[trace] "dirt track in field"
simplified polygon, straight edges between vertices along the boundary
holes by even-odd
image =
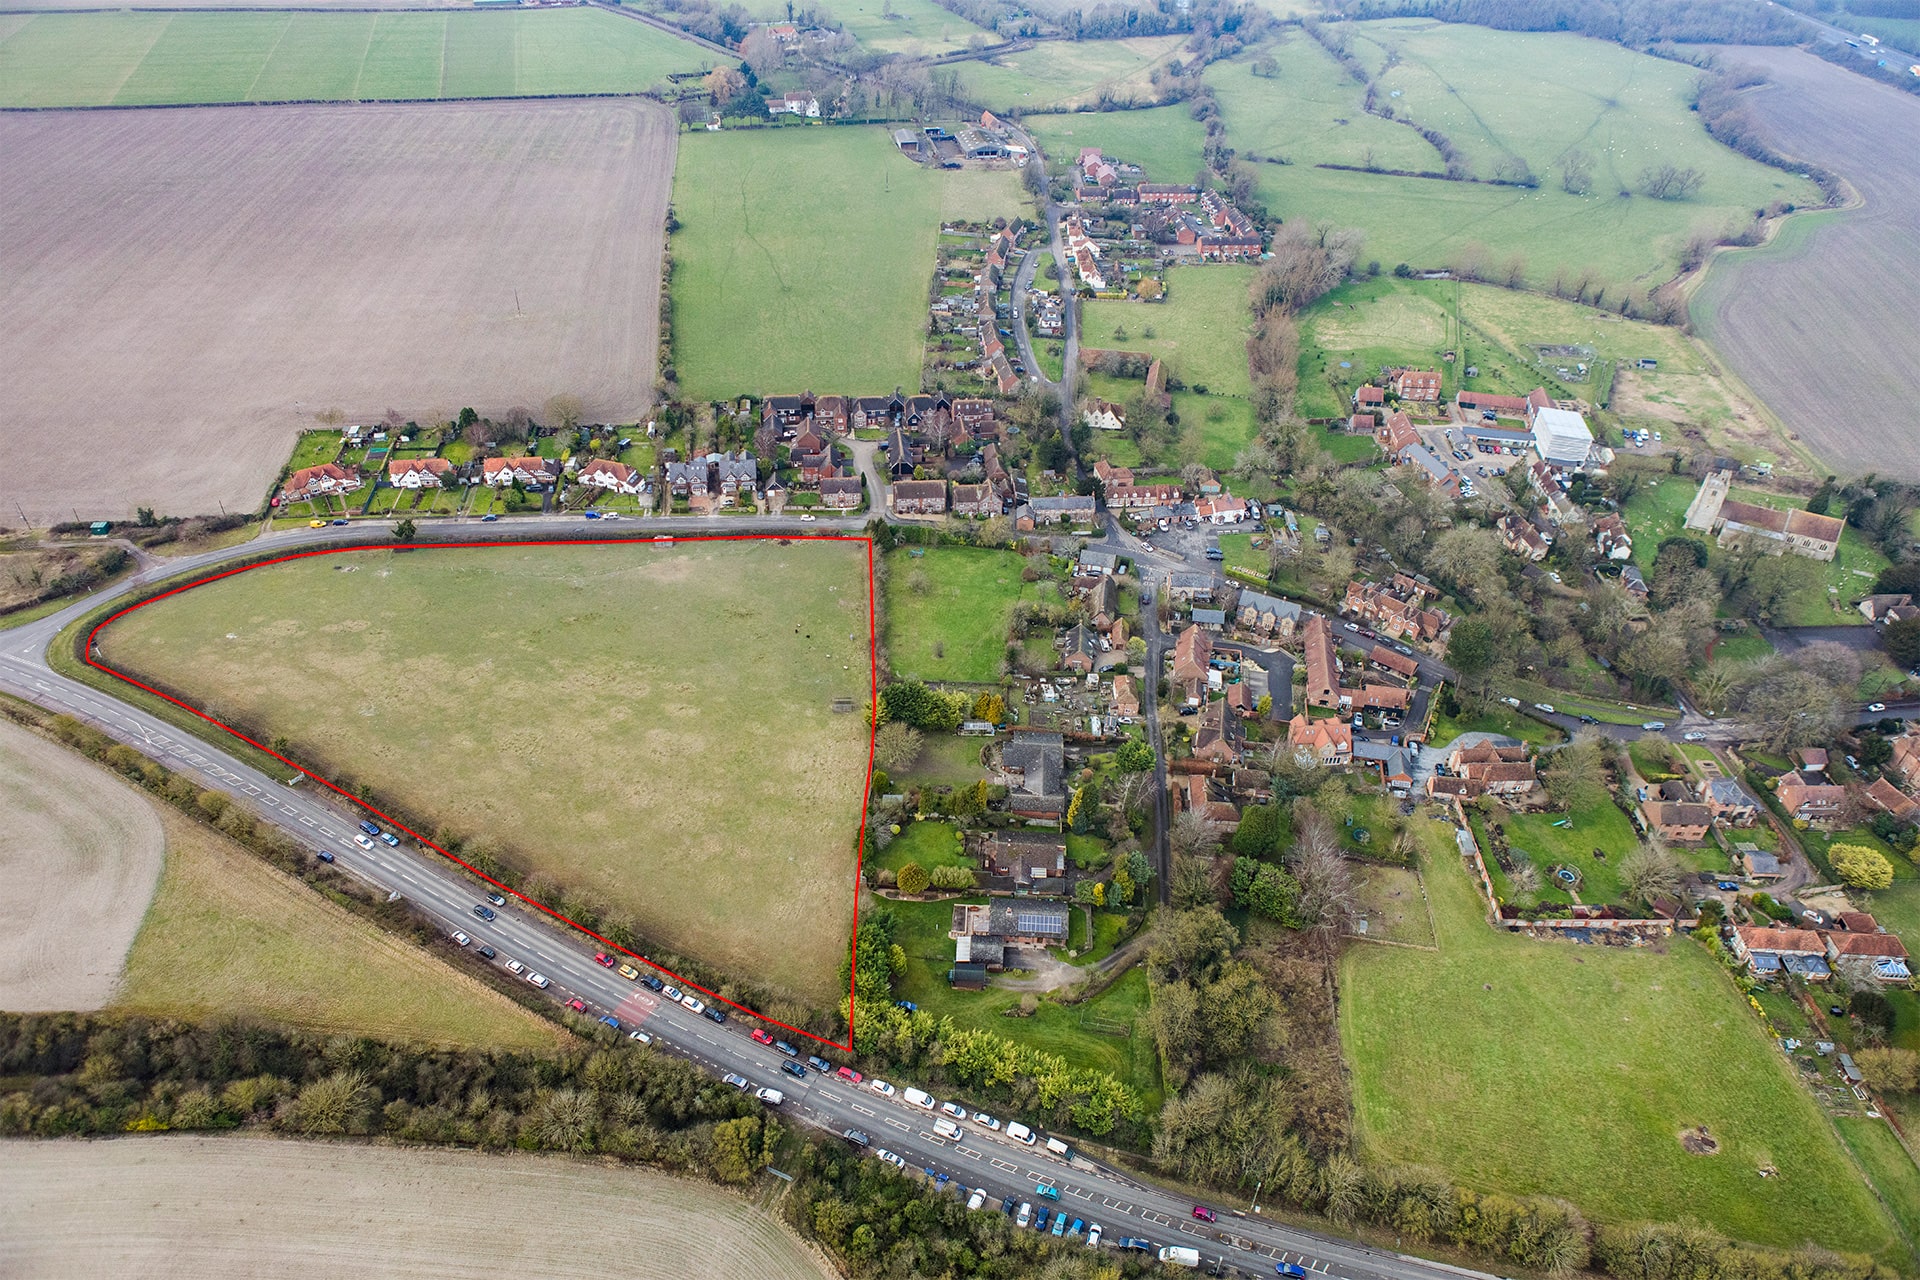
[[[146,798],[90,762],[7,721],[0,722],[0,877],[0,1010],[25,1011],[96,1009],[109,1002],[119,984],[124,962],[152,897],[162,866],[164,839],[161,825]]]
[[[648,406],[656,370],[660,266],[676,139],[671,113],[651,102],[550,102],[103,111],[0,115],[0,390],[0,511],[36,520],[130,516],[137,505],[181,515],[257,506],[290,453],[294,432],[335,406],[353,421],[376,421],[389,407],[422,422],[470,407],[489,415],[565,392],[581,396],[591,420],[631,421]]]
[[[1745,95],[1777,148],[1840,173],[1864,198],[1864,207],[1830,216],[1798,235],[1790,224],[1780,246],[1723,256],[1713,267],[1695,311],[1696,324],[1731,367],[1808,447],[1844,476],[1872,470],[1920,480],[1920,435],[1899,414],[1911,397],[1913,355],[1920,342],[1920,148],[1920,100],[1793,49],[1740,48],[1724,51],[1729,63],[1759,66],[1772,82]]]
[[[560,1158],[294,1142],[254,1138],[169,1136],[86,1142],[10,1141],[0,1145],[0,1275],[181,1277],[245,1275],[295,1277],[381,1276],[489,1280],[507,1276],[634,1277],[638,1280],[814,1280],[835,1275],[769,1214],[714,1186],[643,1171]]]

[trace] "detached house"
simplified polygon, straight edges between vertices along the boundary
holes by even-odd
[[[996,832],[988,841],[985,848],[985,869],[990,876],[1014,880],[1016,888],[1064,894],[1066,888],[1066,843],[1063,835],[1025,832]]]
[[[1702,799],[1716,820],[1728,827],[1751,826],[1759,820],[1759,806],[1757,801],[1735,778],[1717,777],[1708,780],[1703,789]]]
[[[1831,976],[1825,942],[1817,933],[1808,930],[1745,926],[1737,926],[1732,930],[1731,948],[1737,958],[1744,960],[1755,976],[1770,977],[1787,971],[1810,981],[1823,981]]]
[[[1193,625],[1180,634],[1175,643],[1172,676],[1173,682],[1184,690],[1191,699],[1204,695],[1213,651],[1211,634],[1203,627]]]
[[[821,503],[823,507],[835,510],[854,510],[861,506],[864,496],[862,476],[827,478],[820,482]]]
[[[947,505],[947,488],[945,480],[902,480],[891,484],[889,491],[889,501],[896,513],[903,515],[937,515],[945,513]]]
[[[1210,760],[1217,764],[1234,765],[1240,764],[1244,745],[1244,731],[1238,715],[1233,712],[1225,699],[1210,701],[1202,709],[1196,725],[1192,751],[1195,758]]]
[[[1896,936],[1882,932],[1831,931],[1823,934],[1828,964],[1835,970],[1851,977],[1869,979],[1881,983],[1903,983],[1911,980],[1907,949]]]
[[[450,462],[441,457],[390,460],[387,465],[387,481],[391,487],[405,489],[440,488],[453,468]]]
[[[349,493],[361,487],[362,479],[358,471],[331,463],[327,463],[301,469],[293,473],[282,487],[283,499],[295,501]]]
[[[1351,763],[1353,756],[1352,730],[1345,722],[1337,719],[1311,720],[1303,713],[1288,722],[1288,745],[1301,763],[1332,767],[1344,766]]]
[[[1401,399],[1422,403],[1435,403],[1440,399],[1441,375],[1438,370],[1417,370],[1409,369],[1400,371],[1393,375],[1390,384],[1393,394]]]
[[[1066,799],[1063,782],[1064,760],[1064,742],[1060,733],[1021,730],[1011,734],[1002,749],[1002,770],[1009,788],[1007,803],[1009,812],[1028,819],[1059,821],[1065,813]]]
[[[1839,817],[1846,807],[1847,796],[1844,787],[1811,780],[1802,773],[1796,772],[1783,776],[1776,789],[1777,800],[1790,817],[1811,823],[1831,820]]]
[[[639,495],[649,487],[644,473],[617,461],[607,460],[594,460],[581,467],[575,478],[578,483],[610,492],[628,495]]]
[[[500,457],[485,459],[482,468],[483,483],[495,487],[507,487],[517,482],[526,487],[542,486],[553,483],[559,477],[560,463],[537,457],[506,458]]]
[[[1682,843],[1698,843],[1706,839],[1713,820],[1712,810],[1703,803],[1661,801],[1648,801],[1641,806],[1642,815],[1649,830],[1670,841]]]
[[[1608,514],[1595,521],[1592,528],[1596,550],[1605,558],[1616,561],[1624,561],[1630,559],[1632,551],[1632,540],[1624,520],[1617,514]]]

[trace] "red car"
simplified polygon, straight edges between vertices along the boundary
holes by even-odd
[[[610,969],[615,967],[616,961],[611,957],[604,953],[596,953],[594,958],[596,963],[602,966]]]
[[[1192,1215],[1195,1219],[1213,1223],[1217,1221],[1215,1212],[1206,1206],[1196,1205],[1192,1211]]]
[[[585,1013],[586,1007],[581,999],[576,998],[568,1001],[566,1007],[577,1012]]]
[[[864,1079],[864,1074],[850,1067],[842,1066],[836,1071],[839,1077],[855,1084],[861,1083]]]
[[[770,1046],[773,1042],[773,1038],[765,1029],[755,1028],[751,1031],[751,1038],[757,1043]]]

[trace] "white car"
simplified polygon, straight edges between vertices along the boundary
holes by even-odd
[[[1684,740],[1690,742],[1697,742],[1704,741],[1707,735],[1703,732],[1699,731],[1690,731],[1682,735]]]
[[[451,940],[458,946],[463,947],[470,945],[472,939],[465,932],[456,930],[450,936]]]
[[[526,980],[532,985],[539,989],[546,989],[550,984],[549,980],[544,976],[536,972],[532,972],[527,975]]]
[[[895,1096],[897,1092],[896,1088],[888,1082],[882,1079],[875,1079],[870,1082],[869,1087],[875,1093],[885,1097],[891,1098]]]
[[[604,512],[601,517],[604,520],[618,520],[623,517],[617,512]]]
[[[690,994],[683,994],[680,998],[680,1003],[689,1010],[698,1014],[704,1014],[706,1006],[699,999]]]
[[[880,1160],[902,1170],[907,1169],[906,1161],[900,1156],[886,1149],[877,1149],[875,1155]]]
[[[364,849],[371,850],[374,846],[372,840],[363,834],[355,834],[353,837],[355,843]]]
[[[985,1112],[977,1112],[972,1117],[973,1122],[991,1131],[999,1131],[1002,1124],[995,1118]]]
[[[677,1003],[682,1000],[683,994],[675,986],[669,985],[663,989],[662,994],[667,1000]]]
[[[653,1038],[650,1034],[640,1030],[636,1030],[629,1033],[629,1038],[634,1041],[643,1045],[649,1045],[653,1043]]]
[[[811,513],[804,513],[799,517],[802,522],[813,522],[817,520],[817,516]]]
[[[1555,708],[1551,704],[1539,703],[1534,703],[1534,709],[1545,714],[1556,714]]]
[[[781,1105],[784,1101],[784,1095],[780,1090],[769,1087],[762,1087],[755,1090],[755,1096],[766,1105],[776,1107]]]
[[[1868,705],[1867,710],[1876,713],[1883,712],[1887,709],[1884,703],[1876,702]]]
[[[1085,1242],[1086,1246],[1090,1248],[1098,1248],[1103,1228],[1099,1223],[1089,1225]]]
[[[969,1113],[965,1107],[952,1101],[941,1104],[940,1110],[946,1115],[955,1119],[964,1120],[969,1118]]]
[[[523,975],[526,971],[525,966],[517,960],[510,959],[505,962],[504,966],[507,971],[517,976]]]
[[[723,1082],[738,1089],[743,1091],[748,1088],[750,1083],[747,1078],[736,1073],[728,1073],[723,1078]]]

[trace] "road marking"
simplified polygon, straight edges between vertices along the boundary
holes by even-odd
[[[876,1112],[858,1103],[851,1104],[852,1109],[861,1114],[871,1117],[877,1116]]]
[[[904,1122],[890,1117],[882,1117],[883,1121],[888,1125],[904,1131],[911,1132],[911,1126]]]
[[[989,1160],[993,1167],[1010,1172],[1018,1172],[1018,1166],[1012,1163],[995,1158]]]
[[[1172,1223],[1172,1218],[1168,1215],[1164,1215],[1150,1210],[1142,1209],[1141,1214],[1144,1220],[1167,1226]]]
[[[982,1153],[976,1150],[970,1149],[963,1146],[956,1146],[956,1153],[971,1159],[978,1160],[982,1158]]]

